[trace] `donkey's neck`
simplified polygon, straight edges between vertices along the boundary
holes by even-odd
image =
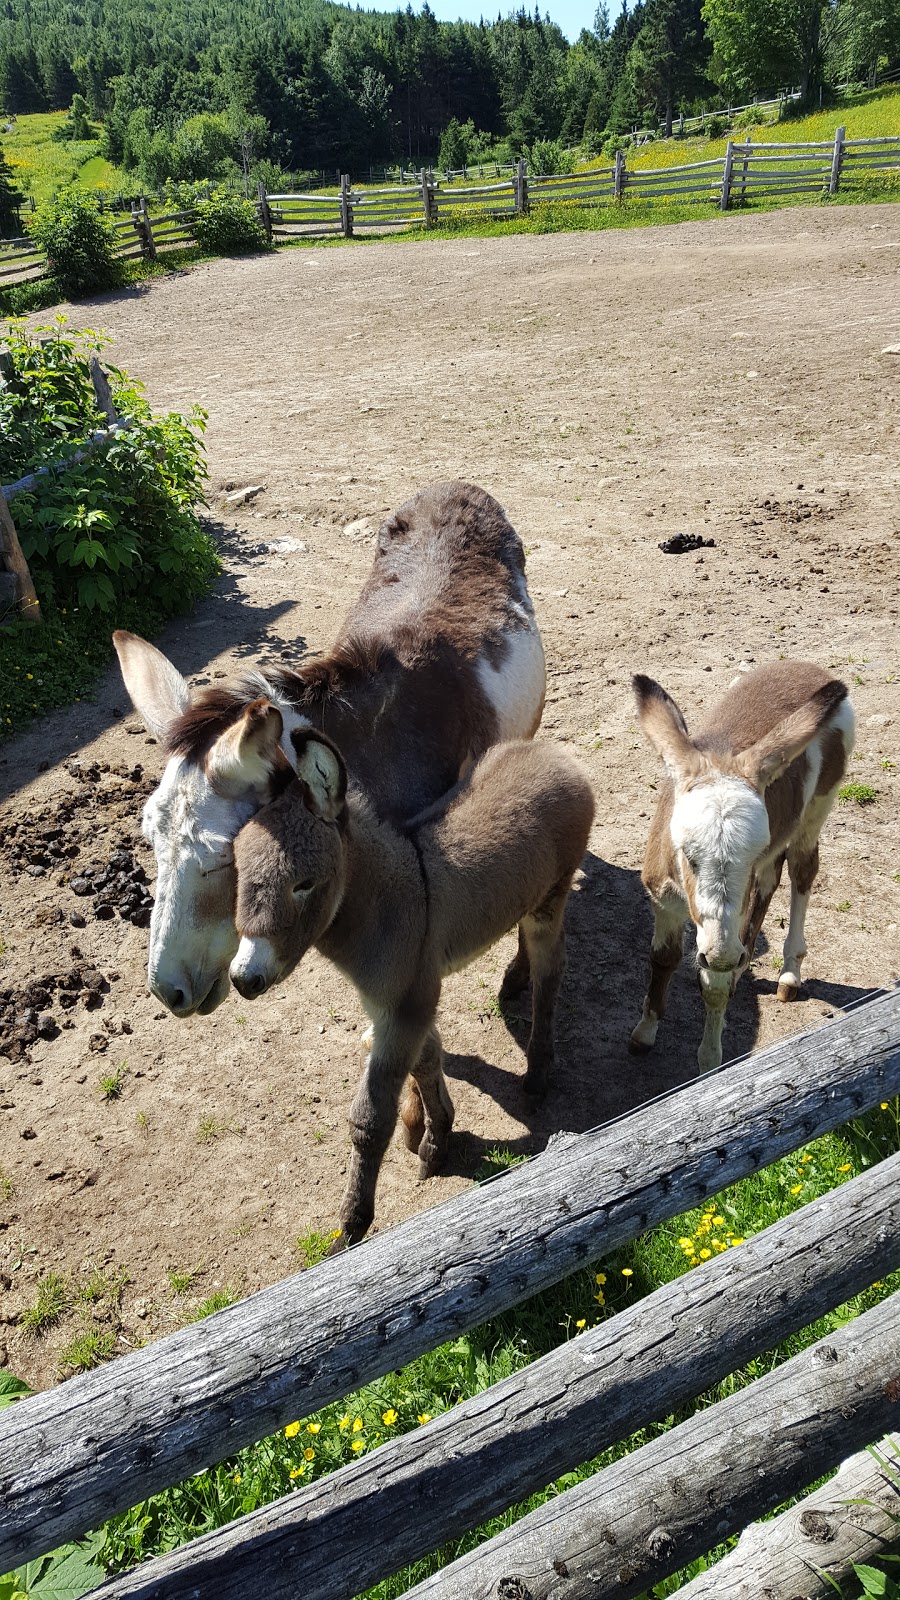
[[[425,882],[416,849],[410,839],[388,823],[379,820],[364,801],[352,797],[346,835],[345,886],[340,905],[328,929],[317,942],[317,948],[349,977],[366,1000],[373,1004],[392,1004],[416,976],[416,961],[423,948],[427,930],[427,899]]]

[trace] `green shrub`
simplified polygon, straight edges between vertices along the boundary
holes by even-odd
[[[573,153],[563,148],[559,142],[554,140],[536,140],[528,152],[529,171],[535,175],[544,175],[567,174],[574,171],[575,159]]]
[[[74,607],[107,610],[134,598],[146,597],[167,614],[185,607],[204,590],[217,563],[211,541],[198,522],[194,507],[203,498],[203,411],[195,410],[188,419],[175,414],[155,418],[137,388],[114,368],[111,373],[116,405],[134,424],[93,447],[81,462],[38,478],[32,491],[15,497],[15,524],[42,603],[67,612]],[[0,482],[9,480],[50,459],[65,459],[107,420],[98,408],[90,376],[89,357],[105,343],[97,334],[66,334],[64,317],[53,326],[34,329],[11,323],[8,341],[14,369],[0,396]]]
[[[723,138],[726,133],[728,128],[728,119],[723,115],[712,115],[707,120],[704,126],[704,131],[711,140]]]
[[[254,205],[244,197],[218,188],[209,199],[197,205],[194,232],[200,246],[210,253],[224,255],[239,255],[267,249],[267,242],[265,232],[257,216]]]
[[[26,223],[29,232],[47,256],[50,272],[57,280],[65,296],[75,297],[115,286],[120,280],[120,265],[115,256],[117,237],[112,219],[100,212],[97,198],[84,190],[71,186],[43,205]]]

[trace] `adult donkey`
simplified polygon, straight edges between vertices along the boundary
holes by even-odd
[[[229,966],[238,948],[233,842],[240,828],[294,776],[285,753],[293,729],[314,727],[333,737],[344,753],[351,776],[366,793],[376,813],[394,823],[409,819],[448,790],[485,750],[499,740],[532,737],[540,722],[545,694],[544,655],[526,583],[523,545],[499,503],[479,487],[458,481],[429,486],[399,508],[380,528],[372,572],[329,652],[295,671],[254,672],[230,688],[208,690],[193,699],[185,679],[157,648],[122,630],[113,635],[126,687],[139,713],[169,756],[161,783],[144,807],[143,828],[156,853],[158,871],[147,972],[151,990],[177,1017],[210,1013],[229,992]]]

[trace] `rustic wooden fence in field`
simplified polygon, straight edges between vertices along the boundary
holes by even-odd
[[[900,1092],[900,991],[894,989],[824,1026],[708,1075],[586,1135],[560,1134],[533,1160],[352,1250],[124,1357],[10,1408],[0,1418],[0,1571],[31,1558],[461,1334]],[[900,1155],[896,1155],[572,1339],[512,1377],[281,1500],[95,1589],[96,1600],[347,1600],[695,1398],[751,1359],[900,1267]],[[716,1405],[708,1407],[554,1499],[411,1591],[445,1600],[574,1600],[634,1596],[899,1425],[900,1412],[900,1295],[893,1296]]]
[[[256,208],[270,240],[276,242],[437,226],[451,219],[503,219],[522,216],[543,205],[582,207],[633,200],[695,202],[728,208],[800,194],[827,197],[842,191],[861,192],[863,181],[900,175],[900,138],[847,140],[839,127],[834,140],[817,143],[759,143],[730,141],[723,157],[659,168],[629,168],[624,151],[613,162],[571,174],[531,175],[521,159],[509,176],[478,184],[449,183],[423,168],[415,182],[368,189],[353,188],[345,174],[335,195],[318,192],[268,194],[260,184]],[[194,243],[192,209],[153,215],[143,199],[127,218],[116,221],[117,252],[123,259],[154,258],[160,252]],[[0,240],[0,288],[46,275],[47,260],[30,239]]]

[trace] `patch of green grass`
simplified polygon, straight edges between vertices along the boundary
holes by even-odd
[[[224,1287],[216,1291],[199,1304],[191,1314],[189,1321],[198,1321],[236,1303],[239,1296],[226,1284]]]
[[[857,781],[853,781],[842,785],[838,790],[838,801],[843,804],[853,802],[861,806],[874,803],[877,799],[877,790],[869,784]]]
[[[474,1182],[481,1183],[511,1169],[528,1159],[526,1155],[517,1153],[502,1145],[496,1145],[486,1152],[474,1175]]]
[[[295,1247],[301,1257],[305,1268],[313,1267],[327,1257],[332,1243],[334,1239],[340,1237],[340,1231],[327,1235],[315,1230],[310,1230],[304,1234],[298,1236],[295,1242]]]
[[[69,1293],[64,1279],[54,1271],[47,1271],[39,1281],[35,1303],[23,1311],[19,1319],[20,1325],[27,1334],[38,1336],[57,1323],[68,1308],[69,1300]]]
[[[119,1099],[123,1091],[127,1070],[127,1062],[122,1061],[121,1065],[101,1077],[98,1084],[98,1091],[103,1099],[109,1101]]]
[[[184,1271],[179,1271],[175,1269],[170,1269],[167,1274],[171,1290],[177,1295],[182,1295],[188,1291],[198,1275],[198,1269],[188,1269]]]
[[[848,912],[851,908],[851,901],[846,900],[837,904],[835,909],[839,912]]]
[[[89,1370],[101,1364],[111,1356],[117,1334],[111,1331],[101,1333],[93,1329],[89,1329],[74,1336],[60,1351],[58,1362],[58,1368],[61,1373],[69,1371],[80,1372]]]
[[[94,1268],[78,1288],[76,1295],[77,1301],[83,1305],[93,1305],[105,1299],[115,1308],[119,1305],[125,1288],[130,1280],[127,1268],[122,1268],[105,1270]]]
[[[12,1197],[13,1189],[13,1179],[0,1168],[0,1199],[7,1200]]]
[[[229,1122],[212,1114],[207,1114],[200,1118],[196,1132],[195,1137],[197,1143],[203,1145],[211,1144],[233,1130]]]
[[[881,766],[883,771],[895,771],[895,765],[894,761],[884,756],[881,760]]]

